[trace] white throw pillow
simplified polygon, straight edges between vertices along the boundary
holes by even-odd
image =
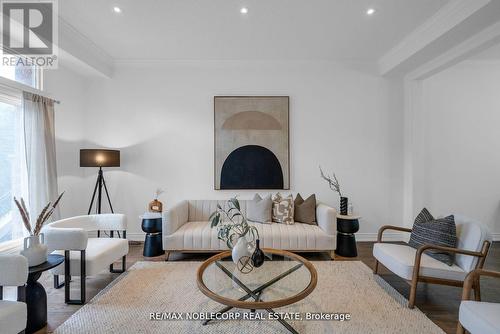
[[[262,223],[270,223],[272,220],[272,205],[271,194],[263,198],[258,194],[255,194],[254,198],[247,202],[247,220],[251,222]]]

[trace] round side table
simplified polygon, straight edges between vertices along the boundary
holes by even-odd
[[[64,255],[49,254],[47,261],[37,266],[29,267],[29,271],[26,288],[27,319],[26,333],[28,334],[35,333],[47,325],[47,295],[43,286],[37,281],[43,272],[53,268],[64,262]]]
[[[355,233],[359,231],[359,222],[360,216],[337,215],[337,248],[335,251],[336,254],[345,257],[357,257],[357,249],[356,244]]]
[[[165,253],[162,246],[162,218],[143,218],[142,221],[142,229],[146,234],[143,252],[143,256],[148,257],[153,257],[161,255]]]

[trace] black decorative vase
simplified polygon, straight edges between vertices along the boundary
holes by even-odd
[[[264,263],[265,257],[264,252],[260,249],[259,245],[260,241],[258,238],[256,241],[256,247],[254,252],[253,253],[251,258],[253,263],[254,267],[260,267]]]
[[[343,215],[347,215],[348,213],[348,198],[346,197],[340,197],[340,214]]]

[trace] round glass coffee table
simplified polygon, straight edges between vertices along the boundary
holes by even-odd
[[[276,313],[273,309],[293,304],[305,298],[315,289],[317,282],[317,273],[313,265],[302,257],[287,251],[263,248],[266,255],[266,260],[263,265],[246,274],[242,273],[232,261],[230,251],[225,251],[209,258],[199,268],[197,274],[197,284],[201,292],[213,300],[227,306],[216,313],[222,314],[233,308],[250,309],[253,313],[257,309],[263,309],[270,313]],[[290,332],[297,333],[293,327],[280,317],[272,317],[283,324]],[[205,321],[204,325],[210,322],[210,319]]]

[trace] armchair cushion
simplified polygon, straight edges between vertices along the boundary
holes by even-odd
[[[459,315],[459,320],[463,327],[464,327],[472,334],[496,334],[500,333],[500,303],[494,303],[470,301],[462,301],[460,306]]]
[[[373,254],[375,258],[391,271],[401,277],[407,280],[411,280],[412,278],[416,252],[417,250],[407,245],[384,243],[375,243],[373,250]],[[443,262],[439,261],[424,253],[422,255],[420,267],[420,275],[424,276],[463,281],[465,278],[467,273],[463,269],[456,265],[449,266]]]
[[[115,238],[89,238],[85,256],[86,258],[86,276],[92,276],[97,274],[108,267],[112,263],[119,260],[128,253],[129,248],[127,239]],[[80,276],[80,252],[71,251],[70,254],[70,275],[75,276]],[[54,275],[64,275],[64,263],[49,271]],[[53,253],[64,255],[64,251],[57,251]]]
[[[481,251],[484,241],[492,241],[492,236],[486,226],[469,218],[459,215],[455,215],[455,219],[457,231],[457,237],[458,239],[457,248],[473,251]],[[455,263],[467,272],[469,272],[475,268],[478,258],[472,256],[457,254],[455,258]]]
[[[3,334],[16,334],[22,331],[26,328],[27,316],[27,308],[26,304],[22,302],[12,301],[0,300],[0,332]]]

